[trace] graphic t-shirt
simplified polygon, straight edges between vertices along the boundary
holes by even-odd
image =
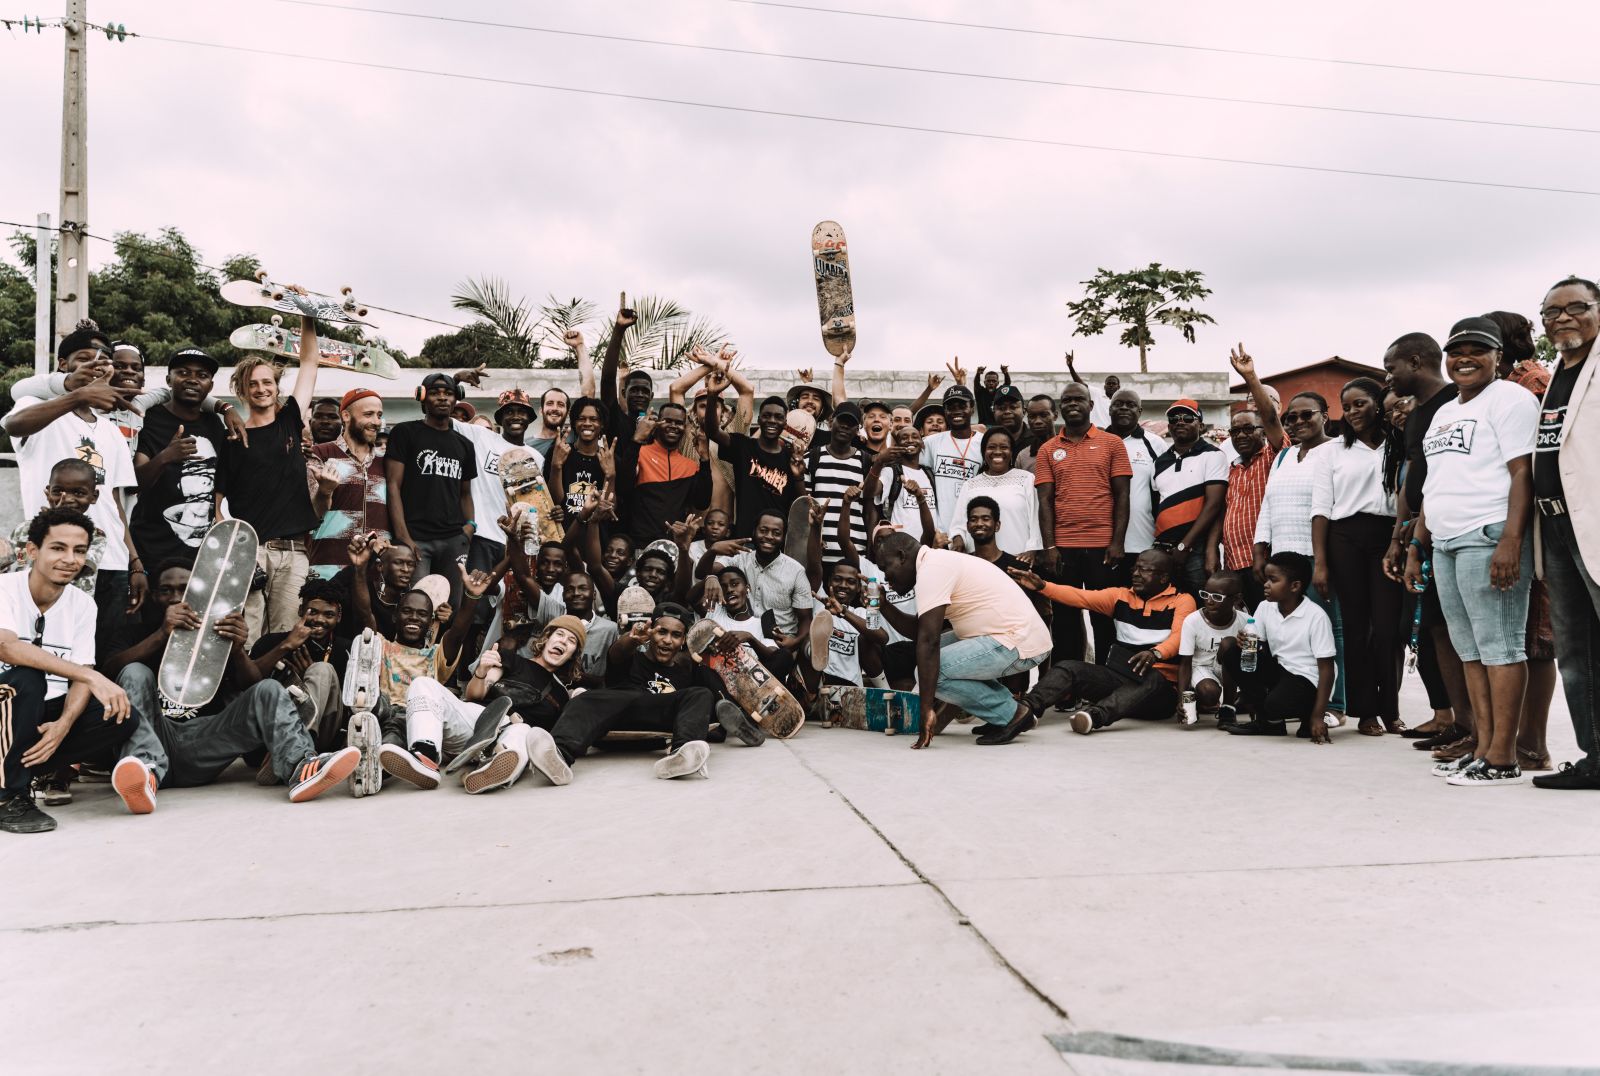
[[[506,451],[515,446],[494,431],[481,426],[452,420],[452,428],[472,444],[477,472],[472,481],[476,536],[503,545],[507,537],[497,521],[507,510],[506,490],[502,479],[500,461]],[[535,450],[534,466],[542,476],[545,469],[545,458]]]
[[[981,469],[980,435],[974,431],[963,439],[958,439],[953,432],[945,430],[925,438],[922,465],[932,476],[935,493],[934,518],[937,531],[946,534],[950,532],[953,509],[963,484]]]
[[[564,493],[564,505],[565,517],[568,522],[575,520],[584,507],[585,499],[591,494],[599,495],[604,485],[604,476],[597,456],[585,456],[574,448],[569,454],[561,468]]]
[[[757,439],[747,435],[735,433],[729,435],[730,443],[719,451],[720,459],[732,467],[736,514],[732,537],[745,538],[753,535],[759,515],[770,508],[785,513],[798,494],[798,486],[790,470],[791,451],[788,445],[780,443],[778,451],[767,451],[761,448]]]
[[[860,659],[860,632],[842,615],[832,616],[833,629],[829,639],[827,662],[824,672],[829,677],[842,682],[862,687],[863,681]],[[869,613],[865,608],[855,607],[849,611],[865,621],[869,627],[882,627],[882,616],[875,609]],[[825,610],[824,604],[819,600],[816,604],[816,611]]]
[[[1564,498],[1564,485],[1557,466],[1561,434],[1565,423],[1572,390],[1583,370],[1588,358],[1570,367],[1558,363],[1541,406],[1538,423],[1533,475],[1534,483],[1534,496],[1538,498]]]
[[[470,484],[478,475],[474,446],[455,430],[438,430],[419,419],[396,425],[390,434],[385,459],[399,462],[405,468],[401,494],[406,526],[412,537],[420,541],[438,540],[460,532],[466,523],[460,503],[463,482]]]
[[[720,680],[707,680],[715,674],[706,673],[680,652],[677,659],[667,664],[659,663],[650,655],[646,646],[640,646],[636,650],[620,685],[646,691],[652,694],[669,694],[693,686],[720,687]]]
[[[446,664],[441,644],[435,643],[418,648],[385,639],[382,645],[383,655],[380,676],[380,686],[391,705],[403,709],[406,705],[408,688],[416,678],[425,676],[444,682],[453,671],[454,666]]]
[[[1429,468],[1424,488],[1427,528],[1437,538],[1452,538],[1507,519],[1511,478],[1507,466],[1510,461],[1533,454],[1540,409],[1536,398],[1518,385],[1497,380],[1483,388],[1469,403],[1454,399],[1439,409],[1422,444]]]
[[[1408,419],[1403,433],[1406,461],[1403,489],[1407,504],[1414,516],[1423,504],[1423,490],[1428,467],[1423,447],[1424,438],[1433,425],[1434,418],[1441,407],[1458,396],[1458,388],[1453,383],[1447,385],[1425,401],[1419,401]]]
[[[0,576],[0,626],[15,633],[20,641],[30,643],[64,660],[91,667],[95,664],[95,635],[97,612],[93,598],[74,587],[66,587],[44,616],[42,632],[35,632],[40,613],[29,588],[30,573],[8,573]],[[67,693],[68,683],[64,678],[47,674],[46,699],[54,699]],[[0,674],[7,671],[13,666],[0,662]]]
[[[303,423],[299,402],[292,396],[285,398],[272,423],[248,429],[248,445],[224,440],[220,445],[227,487],[235,491],[228,504],[230,514],[251,524],[260,540],[304,538],[317,526],[306,479],[305,460],[301,450]]]
[[[214,517],[214,494],[227,492],[219,466],[219,448],[227,438],[222,424],[213,414],[203,414],[195,421],[181,421],[164,405],[153,406],[146,414],[137,453],[154,459],[173,439],[179,426],[196,441],[196,455],[164,466],[152,482],[142,488],[130,525],[136,547],[150,570],[169,558],[193,558]]]
[[[87,422],[71,411],[17,443],[21,501],[25,519],[30,519],[48,505],[44,492],[53,466],[63,459],[80,459],[93,467],[99,495],[86,513],[105,539],[104,553],[97,566],[113,571],[127,571],[130,557],[124,539],[124,526],[118,507],[118,490],[137,487],[131,456],[118,428],[107,414],[96,412],[94,422]],[[36,398],[26,396],[16,401],[12,416],[42,402]],[[94,573],[88,572],[92,584]]]
[[[935,487],[924,470],[917,466],[901,465],[898,475],[887,466],[879,475],[878,501],[885,521],[898,526],[919,539],[922,535],[921,509],[917,496],[906,487],[907,480],[915,484],[929,496],[930,512],[937,518]],[[858,551],[865,551],[865,545],[858,545]]]
[[[1214,672],[1217,667],[1216,661],[1219,644],[1223,639],[1235,637],[1246,625],[1248,619],[1243,609],[1235,609],[1232,620],[1225,627],[1217,627],[1206,616],[1203,610],[1197,610],[1189,614],[1182,623],[1179,651],[1179,655],[1192,658],[1191,683],[1199,678],[1197,674],[1202,670]]]

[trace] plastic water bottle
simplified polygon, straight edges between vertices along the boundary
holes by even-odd
[[[529,529],[528,535],[523,539],[523,546],[524,554],[529,557],[536,557],[539,552],[540,544],[538,528],[538,507],[529,504],[526,511],[527,524]]]
[[[1260,640],[1256,628],[1256,621],[1254,617],[1248,617],[1240,644],[1240,657],[1239,662],[1241,671],[1251,673],[1256,671]]]
[[[865,587],[865,602],[868,610],[878,610],[881,603],[881,586],[877,576],[868,576]]]

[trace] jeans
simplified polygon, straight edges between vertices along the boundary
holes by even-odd
[[[1591,772],[1600,766],[1600,713],[1597,709],[1596,689],[1600,679],[1600,588],[1590,568],[1585,564],[1568,516],[1548,516],[1540,519],[1544,577],[1550,600],[1558,668],[1578,745]]]
[[[246,600],[244,610],[250,646],[265,633],[290,631],[299,620],[299,592],[310,570],[305,541],[274,540],[274,544],[287,548],[274,548],[264,541],[258,547],[257,566],[267,573],[267,586],[261,591],[251,591]]]
[[[705,740],[708,735],[715,697],[709,688],[693,686],[674,692],[656,694],[639,689],[621,688],[594,689],[582,693],[568,703],[552,731],[553,740],[565,761],[572,764],[606,733],[615,729],[671,732],[672,751],[693,740]]]
[[[1036,716],[1064,698],[1077,698],[1092,703],[1083,708],[1090,714],[1094,728],[1103,728],[1122,718],[1158,720],[1172,717],[1177,708],[1178,696],[1172,685],[1153,664],[1138,681],[1133,681],[1103,666],[1080,661],[1057,662],[1024,697],[1024,702]]]
[[[162,787],[191,787],[213,783],[237,758],[265,747],[270,753],[274,775],[289,785],[302,762],[316,754],[315,746],[284,686],[273,680],[260,680],[215,713],[177,722],[162,714],[157,693],[157,673],[149,667],[138,663],[126,666],[116,678],[137,710],[152,717],[139,723],[128,743],[128,752],[147,761]]]
[[[465,747],[484,705],[460,700],[434,678],[423,676],[414,679],[407,689],[406,728],[406,745],[411,751],[427,754],[436,761],[442,761],[460,752]]]
[[[40,739],[39,727],[60,718],[67,696],[45,700],[47,685],[45,673],[29,667],[13,666],[0,675],[0,685],[9,686],[15,694],[8,700],[0,701],[0,743],[4,744],[3,766],[0,770],[0,800],[29,794],[34,771],[51,772],[71,763],[95,760],[126,744],[144,722],[138,710],[119,723],[107,717],[98,701],[90,697],[80,715],[50,757],[35,767],[24,766],[21,759]]]
[[[1504,523],[1483,526],[1449,539],[1434,537],[1432,561],[1435,582],[1453,645],[1462,661],[1478,661],[1490,667],[1526,662],[1526,630],[1532,572],[1532,542],[1523,542],[1517,583],[1502,592],[1490,583],[1490,563],[1504,528]]]
[[[443,538],[424,541],[418,539],[415,545],[418,561],[413,577],[413,583],[430,574],[438,574],[447,580],[451,586],[450,599],[452,606],[459,606],[462,590],[462,576],[458,559],[469,551],[469,537],[464,533],[457,533]]]
[[[1118,565],[1104,565],[1105,548],[1059,548],[1056,572],[1051,581],[1085,589],[1101,589],[1115,585]],[[1085,656],[1084,610],[1050,602],[1050,622],[1053,645],[1051,655],[1054,660],[1079,660]],[[1114,637],[1114,628],[1109,617],[1097,613],[1089,615],[1095,646],[1095,659],[1102,662]]]
[[[1010,692],[1001,682],[1002,678],[1025,672],[1042,663],[1048,655],[1042,654],[1022,659],[1016,650],[986,636],[960,639],[951,631],[941,636],[939,656],[939,673],[934,695],[939,699],[954,704],[969,714],[991,724],[1006,725],[1016,713],[1015,701]]]
[[[130,571],[101,569],[97,572],[94,596],[97,607],[96,642],[96,654],[102,657],[121,652],[138,642],[142,635],[138,620],[126,615],[125,611],[130,601]]]
[[[1306,588],[1306,596],[1329,616],[1336,648],[1335,665],[1335,679],[1329,701],[1329,708],[1342,713],[1346,711],[1345,685],[1346,681],[1345,644],[1343,620],[1336,597],[1332,595],[1324,599],[1314,586]]]

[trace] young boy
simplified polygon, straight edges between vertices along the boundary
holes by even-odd
[[[1219,571],[1213,573],[1199,594],[1203,606],[1184,619],[1180,643],[1178,685],[1181,695],[1184,724],[1194,724],[1198,713],[1218,713],[1220,707],[1231,703],[1236,692],[1231,674],[1217,663],[1218,646],[1223,640],[1236,637],[1245,627],[1247,618],[1241,608],[1241,585],[1236,573]],[[1228,723],[1234,708],[1229,705],[1218,714],[1218,727]]]
[[[1265,570],[1264,599],[1255,612],[1255,629],[1260,641],[1253,673],[1240,670],[1242,634],[1219,644],[1219,661],[1237,680],[1241,708],[1254,709],[1255,719],[1248,724],[1226,724],[1226,732],[1238,735],[1286,735],[1285,721],[1302,721],[1298,735],[1319,744],[1331,742],[1324,716],[1335,677],[1335,644],[1328,614],[1304,596],[1313,572],[1313,560],[1299,553],[1281,552],[1269,557]]]
[[[45,492],[48,508],[67,508],[87,515],[90,507],[98,500],[99,492],[94,468],[83,459],[69,458],[57,462],[51,470]],[[97,527],[91,541],[81,570],[71,585],[94,597],[98,567],[106,548],[105,532]],[[17,525],[11,536],[12,547],[18,552],[10,571],[27,572],[33,560],[26,552],[30,520]],[[126,616],[132,610],[118,610],[117,615]]]
[[[727,538],[731,529],[731,518],[727,512],[720,508],[712,508],[703,514],[700,537],[690,543],[689,554],[692,562],[698,562],[704,555],[707,547]]]
[[[888,635],[883,627],[880,612],[863,608],[862,584],[859,571],[853,564],[839,560],[828,569],[826,597],[817,603],[819,612],[825,610],[828,616],[816,615],[813,620],[811,645],[814,653],[825,647],[826,657],[821,679],[824,684],[863,686],[862,653],[863,645],[879,651],[889,643]],[[824,625],[829,629],[822,638]],[[876,664],[881,668],[881,657]]]

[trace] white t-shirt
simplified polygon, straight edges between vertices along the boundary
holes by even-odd
[[[949,534],[952,511],[961,488],[968,479],[979,471],[982,463],[980,449],[981,435],[974,430],[967,439],[957,440],[949,430],[936,433],[925,439],[922,465],[933,477],[935,495],[934,516],[937,532]],[[912,534],[920,534],[920,529],[913,529]]]
[[[748,615],[743,618],[736,618],[730,614],[724,604],[718,603],[711,608],[706,615],[708,619],[729,631],[743,631],[756,638],[765,639],[762,624],[762,612],[753,606],[748,606]]]
[[[1302,599],[1298,607],[1285,618],[1275,602],[1261,601],[1254,614],[1257,633],[1270,649],[1272,655],[1284,670],[1307,680],[1314,685],[1319,682],[1318,659],[1335,657],[1336,650],[1331,623],[1326,613],[1309,599]]]
[[[99,495],[86,514],[106,538],[105,555],[98,567],[103,570],[126,571],[130,565],[117,491],[138,486],[128,445],[116,423],[105,413],[96,412],[93,424],[70,412],[54,420],[17,446],[21,499],[25,517],[30,519],[48,505],[44,494],[52,467],[62,459],[75,458],[88,463],[95,469]],[[43,402],[34,396],[17,400],[12,415]]]
[[[1422,443],[1428,466],[1423,488],[1427,529],[1438,538],[1453,538],[1489,524],[1503,523],[1508,515],[1511,480],[1507,466],[1510,461],[1533,454],[1539,415],[1539,400],[1525,389],[1507,380],[1491,383],[1469,402],[1451,399],[1439,409]]]
[[[888,503],[891,489],[895,484],[895,476],[888,467],[879,473],[878,503],[887,522],[897,525],[905,531],[920,539],[922,534],[920,507],[916,496],[904,485],[908,479],[926,492],[930,498],[930,511],[937,517],[937,491],[925,471],[918,467],[907,464],[901,469],[899,495],[893,506]]]
[[[860,660],[860,632],[842,615],[832,616],[833,629],[828,643],[829,649],[825,674],[857,686],[863,686],[863,681]],[[865,621],[870,628],[882,626],[881,615],[874,611],[870,614],[863,608],[854,608],[850,611]],[[814,612],[825,610],[824,602],[817,600]]]
[[[1133,472],[1129,484],[1129,513],[1124,542],[1124,551],[1128,554],[1140,553],[1150,549],[1154,542],[1154,506],[1152,491],[1155,468],[1155,459],[1170,447],[1166,440],[1146,430],[1123,438]]]
[[[507,538],[497,520],[506,513],[507,507],[505,490],[500,471],[500,456],[514,446],[494,431],[478,425],[452,420],[452,428],[470,441],[474,449],[477,473],[471,483],[475,520],[475,533],[487,540],[504,544]],[[542,473],[546,465],[543,456],[530,447],[537,466]]]
[[[14,632],[22,642],[29,642],[65,660],[92,667],[95,661],[96,606],[92,597],[76,587],[67,586],[45,615],[43,634],[36,636],[34,629],[40,612],[29,590],[30,572],[0,574],[0,626]],[[60,697],[68,691],[68,681],[48,674],[46,700]],[[0,662],[0,674],[13,667]]]
[[[1198,609],[1186,617],[1181,629],[1179,655],[1191,657],[1191,684],[1207,678],[1220,679],[1216,674],[1216,659],[1219,642],[1224,639],[1234,637],[1245,627],[1247,617],[1243,610],[1235,609],[1232,622],[1224,627],[1217,627],[1206,618],[1203,610]]]
[[[1313,466],[1311,515],[1324,517],[1332,521],[1364,514],[1395,516],[1395,493],[1384,489],[1384,447],[1371,447],[1358,438],[1347,446],[1341,437],[1332,439],[1307,453],[1307,459]]]

